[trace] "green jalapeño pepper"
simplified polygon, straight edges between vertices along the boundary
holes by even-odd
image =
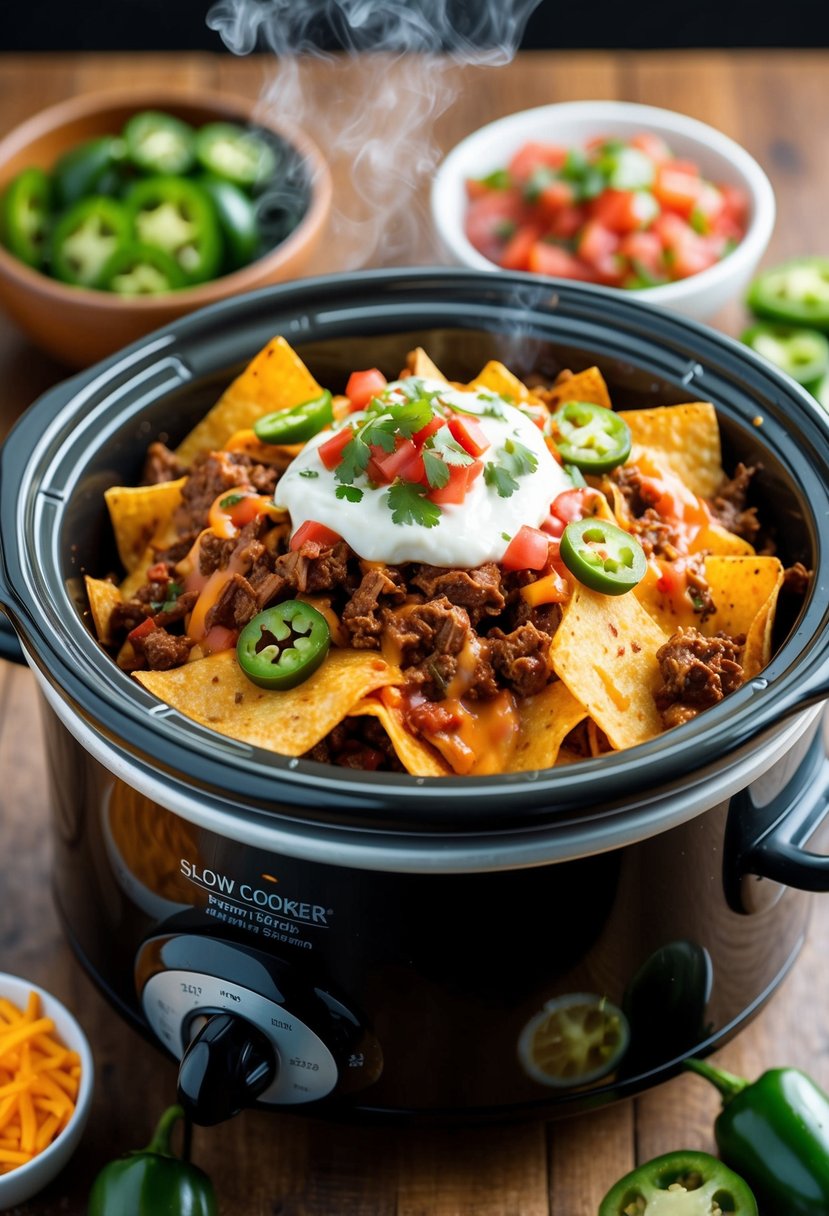
[[[186,282],[183,272],[172,257],[159,248],[138,243],[132,243],[119,250],[105,263],[95,284],[98,289],[109,290],[121,296],[131,297],[161,294],[184,287]]]
[[[795,259],[761,273],[750,286],[747,297],[747,305],[758,316],[785,324],[801,325],[829,331],[829,258],[813,256]]]
[[[204,1172],[172,1152],[170,1142],[172,1128],[185,1114],[180,1106],[173,1106],[164,1113],[149,1145],[143,1150],[129,1154],[107,1165],[94,1180],[86,1216],[218,1216],[218,1206],[212,1182]]]
[[[215,276],[220,269],[222,258],[222,240],[215,208],[205,192],[196,182],[173,176],[159,176],[136,183],[128,193],[125,205],[133,221],[138,238],[142,243],[158,247],[172,256],[181,268],[188,283],[203,282]]]
[[[748,1185],[724,1164],[706,1153],[686,1150],[660,1156],[634,1170],[616,1183],[601,1202],[597,1216],[758,1216],[757,1204]]]
[[[207,124],[198,131],[196,137],[196,155],[199,162],[207,171],[240,187],[248,189],[260,186],[275,173],[277,161],[275,151],[262,137],[235,124],[222,122]]]
[[[560,557],[571,573],[584,585],[606,595],[617,595],[627,593],[640,582],[647,570],[647,560],[640,544],[635,538],[615,525],[604,520],[593,517],[568,523],[560,539]]]
[[[123,206],[114,200],[103,197],[94,196],[79,202],[60,218],[52,234],[51,260],[54,274],[65,282],[80,286],[92,286],[97,280],[105,264],[115,252],[126,245],[130,239],[131,227],[130,218]]]
[[[292,600],[281,603],[258,614],[241,631],[237,644],[237,658],[242,670],[249,680],[263,688],[272,689],[289,689],[306,680],[323,662],[330,646],[330,631],[324,616],[313,607],[300,601]]]
[[[631,432],[625,420],[611,410],[589,402],[569,401],[556,410],[551,419],[553,435],[564,464],[574,465],[585,473],[603,473],[625,462],[631,451]]]
[[[205,174],[197,180],[209,196],[215,207],[225,246],[227,268],[233,271],[255,260],[261,249],[261,238],[255,205],[245,193],[230,182]]]
[[[155,111],[143,111],[134,115],[124,127],[123,136],[129,158],[133,165],[145,174],[158,175],[179,175],[187,173],[195,164],[195,132],[187,123],[169,114]]]
[[[713,1083],[723,1096],[723,1108],[715,1123],[715,1134],[720,1153],[724,1160],[746,1178],[755,1193],[764,1216],[825,1216],[829,1211],[829,1097],[804,1073],[791,1067],[768,1070],[752,1083],[697,1060],[687,1060],[685,1066]]]
[[[58,206],[66,209],[89,195],[114,193],[120,181],[119,169],[124,157],[124,142],[114,136],[102,136],[86,142],[65,153],[56,163],[54,169],[55,190]]]
[[[751,327],[741,335],[742,342],[784,371],[799,383],[805,386],[815,385],[829,369],[829,339],[818,331],[794,327],[761,323]]]
[[[42,169],[32,167],[24,170],[11,181],[0,200],[0,236],[4,245],[20,260],[33,267],[39,267],[44,260],[52,197],[52,181]]]
[[[327,389],[320,396],[285,410],[273,412],[263,416],[254,423],[254,432],[261,441],[271,444],[289,444],[305,442],[333,421],[332,396]]]

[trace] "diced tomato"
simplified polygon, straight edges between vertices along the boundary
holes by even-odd
[[[660,136],[650,132],[642,132],[628,140],[629,145],[645,153],[655,164],[659,165],[672,160],[673,156],[669,146]]]
[[[622,240],[619,247],[619,254],[629,260],[637,273],[642,270],[655,277],[659,277],[664,271],[662,243],[657,235],[651,231],[645,232],[641,231],[627,234]]]
[[[527,525],[522,525],[510,542],[501,560],[501,565],[508,570],[542,570],[548,562],[549,540],[545,533]]]
[[[346,386],[345,395],[349,398],[351,411],[356,411],[364,409],[374,397],[384,389],[388,382],[386,378],[380,370],[375,368],[352,372]]]
[[[508,241],[498,259],[499,263],[503,268],[513,270],[527,270],[530,251],[533,245],[542,235],[541,226],[528,224],[519,227],[513,236]]]
[[[445,419],[440,416],[434,416],[427,425],[413,435],[413,441],[417,447],[422,447],[425,442],[445,424]]]
[[[575,199],[575,192],[571,183],[563,180],[555,180],[541,190],[537,203],[538,208],[544,215],[552,217],[562,208],[571,206]]]
[[[148,568],[146,575],[146,582],[164,582],[169,581],[168,566],[163,562],[158,562]]]
[[[414,453],[406,463],[400,469],[398,476],[406,481],[427,485],[427,481],[424,462],[421,451],[416,449]]]
[[[480,179],[468,178],[465,183],[466,192],[468,199],[473,200],[484,196],[492,192],[492,188],[486,184],[486,182]]]
[[[592,269],[599,281],[612,285],[622,281],[623,264],[617,256],[619,236],[596,220],[591,220],[585,225],[578,243],[578,252],[580,259]]]
[[[722,215],[727,218],[743,232],[747,223],[748,213],[748,197],[740,188],[728,185],[721,185],[719,188],[723,204]]]
[[[582,487],[564,491],[557,496],[551,505],[551,514],[566,523],[580,520],[593,513],[592,508],[596,503],[599,496],[599,492],[590,488]]]
[[[490,442],[479,423],[473,419],[465,416],[453,415],[449,420],[449,428],[452,435],[458,443],[469,454],[475,457],[479,456],[491,446]]]
[[[465,234],[475,249],[490,260],[497,263],[506,242],[519,226],[526,221],[526,208],[518,190],[508,190],[489,193],[471,202],[465,216]]]
[[[575,256],[559,246],[542,241],[538,241],[531,249],[529,259],[528,269],[534,273],[557,277],[585,280],[592,278],[589,271]]]
[[[566,525],[563,519],[551,513],[547,517],[540,525],[541,530],[545,532],[547,535],[556,539],[560,538]]]
[[[142,639],[155,630],[156,626],[152,616],[148,617],[127,634],[127,641],[132,642]]]
[[[334,433],[331,438],[322,443],[317,450],[322,462],[327,469],[332,470],[336,468],[342,459],[342,452],[354,435],[354,430],[349,425]]]
[[[548,235],[562,240],[569,240],[575,236],[586,221],[586,212],[582,206],[573,205],[562,207],[553,215],[549,219]]]
[[[463,502],[470,487],[482,470],[483,466],[482,461],[476,461],[469,466],[449,466],[449,480],[444,487],[431,489],[428,495],[429,499],[437,504],[443,505],[452,504],[457,505]]]
[[[694,166],[682,162],[672,161],[660,166],[657,170],[653,191],[658,201],[665,207],[688,218],[705,184]]]
[[[567,155],[567,149],[560,146],[531,141],[522,146],[509,163],[509,172],[514,179],[520,182],[526,182],[537,169],[546,167],[555,170],[560,169],[565,163]]]
[[[645,228],[659,215],[659,205],[653,195],[646,191],[628,191],[607,189],[592,203],[592,215],[595,220],[614,233],[625,234]]]
[[[420,458],[418,450],[411,439],[399,439],[394,451],[387,453],[381,448],[375,446],[371,448],[372,454],[367,471],[372,480],[388,483],[392,482],[399,476],[403,476],[402,470],[416,457]]]
[[[691,212],[691,222],[696,232],[711,233],[723,209],[723,198],[721,192],[711,184],[705,181]]]
[[[312,542],[324,547],[331,547],[342,540],[341,536],[321,523],[311,520],[302,523],[290,540],[290,550],[298,550],[305,542]]]
[[[671,271],[674,278],[681,279],[699,273],[714,264],[719,259],[716,249],[709,239],[700,237],[691,230],[686,237],[674,247]]]

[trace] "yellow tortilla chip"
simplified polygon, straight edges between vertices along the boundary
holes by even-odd
[[[102,645],[110,645],[112,641],[110,630],[110,621],[114,607],[122,602],[122,595],[118,586],[108,581],[85,576],[85,585],[91,612],[97,636]]]
[[[749,542],[726,529],[721,524],[713,522],[698,532],[690,546],[691,553],[696,553],[705,551],[716,555],[727,556],[749,556],[755,554],[755,549]]]
[[[545,396],[550,409],[554,410],[558,406],[569,401],[580,401],[592,403],[609,409],[613,409],[606,383],[598,367],[593,366],[574,374],[566,374],[559,378]]]
[[[190,465],[201,454],[222,448],[227,440],[238,431],[250,428],[257,419],[267,413],[292,407],[319,396],[323,390],[285,339],[277,335],[260,351],[223,394],[218,402],[178,447],[175,455],[186,465]]]
[[[679,477],[693,493],[705,499],[715,495],[724,477],[719,428],[714,408],[710,403],[698,402],[666,407],[659,407],[630,411],[619,411],[631,430],[633,445],[629,463],[635,464],[643,451],[649,454],[657,465],[665,465]]]
[[[587,716],[587,710],[574,696],[561,679],[549,684],[541,693],[524,699],[519,702],[520,733],[512,754],[508,771],[530,771],[548,769],[557,763],[562,742],[572,729]]]
[[[357,703],[351,711],[349,716],[372,716],[379,720],[388,734],[398,758],[408,773],[414,776],[431,777],[444,777],[452,775],[452,770],[439,754],[424,741],[413,734],[406,728],[400,710],[387,705],[376,696],[368,696]]]
[[[422,347],[418,347],[408,354],[406,364],[409,371],[416,377],[440,381],[449,384],[447,379],[434,363]]]
[[[402,682],[400,673],[374,652],[332,649],[323,664],[304,682],[287,691],[261,689],[244,677],[233,650],[214,654],[170,671],[137,671],[134,676],[150,692],[186,716],[226,736],[288,756],[301,756],[329,733],[365,695],[382,686]]]
[[[663,726],[652,695],[662,682],[655,652],[668,640],[665,633],[651,618],[633,594],[605,596],[576,583],[551,646],[551,660],[556,673],[605,734],[614,748],[621,749],[645,742],[661,733]]]
[[[501,363],[497,361],[489,361],[475,379],[466,387],[471,390],[488,390],[514,402],[526,402],[540,404],[540,399],[510,371]]]
[[[104,493],[111,520],[120,559],[126,570],[131,573],[139,566],[151,542],[163,544],[173,513],[181,501],[181,490],[187,478],[182,477],[178,480],[140,487],[112,486]],[[174,539],[171,532],[169,539]]]
[[[305,444],[271,444],[265,443],[258,439],[254,430],[249,428],[237,432],[230,437],[224,445],[224,449],[230,451],[241,452],[258,462],[272,465],[283,471],[303,448]]]

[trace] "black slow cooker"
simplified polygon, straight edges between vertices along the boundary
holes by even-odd
[[[829,520],[829,427],[817,404],[792,382],[722,335],[596,287],[450,270],[393,270],[307,281],[224,302],[171,326],[46,394],[20,420],[0,453],[0,600],[42,691],[54,821],[56,896],[68,935],[81,960],[121,1013],[182,1063],[179,1089],[198,1121],[214,1122],[249,1104],[348,1116],[549,1116],[611,1101],[668,1077],[687,1054],[711,1051],[751,1017],[781,981],[804,940],[811,891],[829,889],[829,860],[807,851],[826,810],[829,778],[820,704],[829,692],[829,563],[824,531]],[[786,562],[802,561],[815,572],[806,602],[780,617],[775,657],[761,676],[691,722],[630,751],[540,772],[440,780],[345,770],[274,755],[211,733],[150,697],[101,651],[91,632],[81,578],[116,566],[102,496],[108,485],[134,483],[150,440],[180,440],[245,362],[276,332],[287,336],[323,384],[339,389],[352,368],[377,365],[392,375],[418,343],[453,377],[462,380],[496,357],[521,374],[600,364],[618,407],[712,400],[720,416],[727,463],[756,463],[755,498]]]

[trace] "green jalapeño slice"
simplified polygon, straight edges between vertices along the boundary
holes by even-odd
[[[647,561],[642,547],[635,538],[615,525],[597,518],[589,518],[569,523],[564,530],[560,542],[560,557],[571,572],[583,585],[606,595],[620,595],[632,590],[643,578],[647,569]]]
[[[603,473],[625,462],[631,451],[631,433],[625,420],[609,409],[589,402],[568,401],[555,412],[552,419],[553,433],[557,447],[564,463],[575,466],[585,473]]]
[[[705,1153],[687,1150],[666,1154],[647,1162],[618,1181],[601,1202],[598,1216],[758,1216],[757,1203],[748,1185],[736,1174],[716,1158]]]
[[[251,682],[266,689],[290,689],[307,679],[323,662],[330,646],[330,631],[324,616],[313,607],[300,601],[289,600],[259,613],[242,630],[237,643],[237,656],[241,669]]]
[[[333,421],[332,394],[325,389],[321,395],[291,408],[266,414],[255,422],[254,431],[258,439],[268,444],[283,444],[304,443]]]
[[[808,387],[816,384],[829,369],[829,339],[819,331],[797,327],[759,323],[749,328],[742,334],[741,341],[774,364],[801,384]]]

